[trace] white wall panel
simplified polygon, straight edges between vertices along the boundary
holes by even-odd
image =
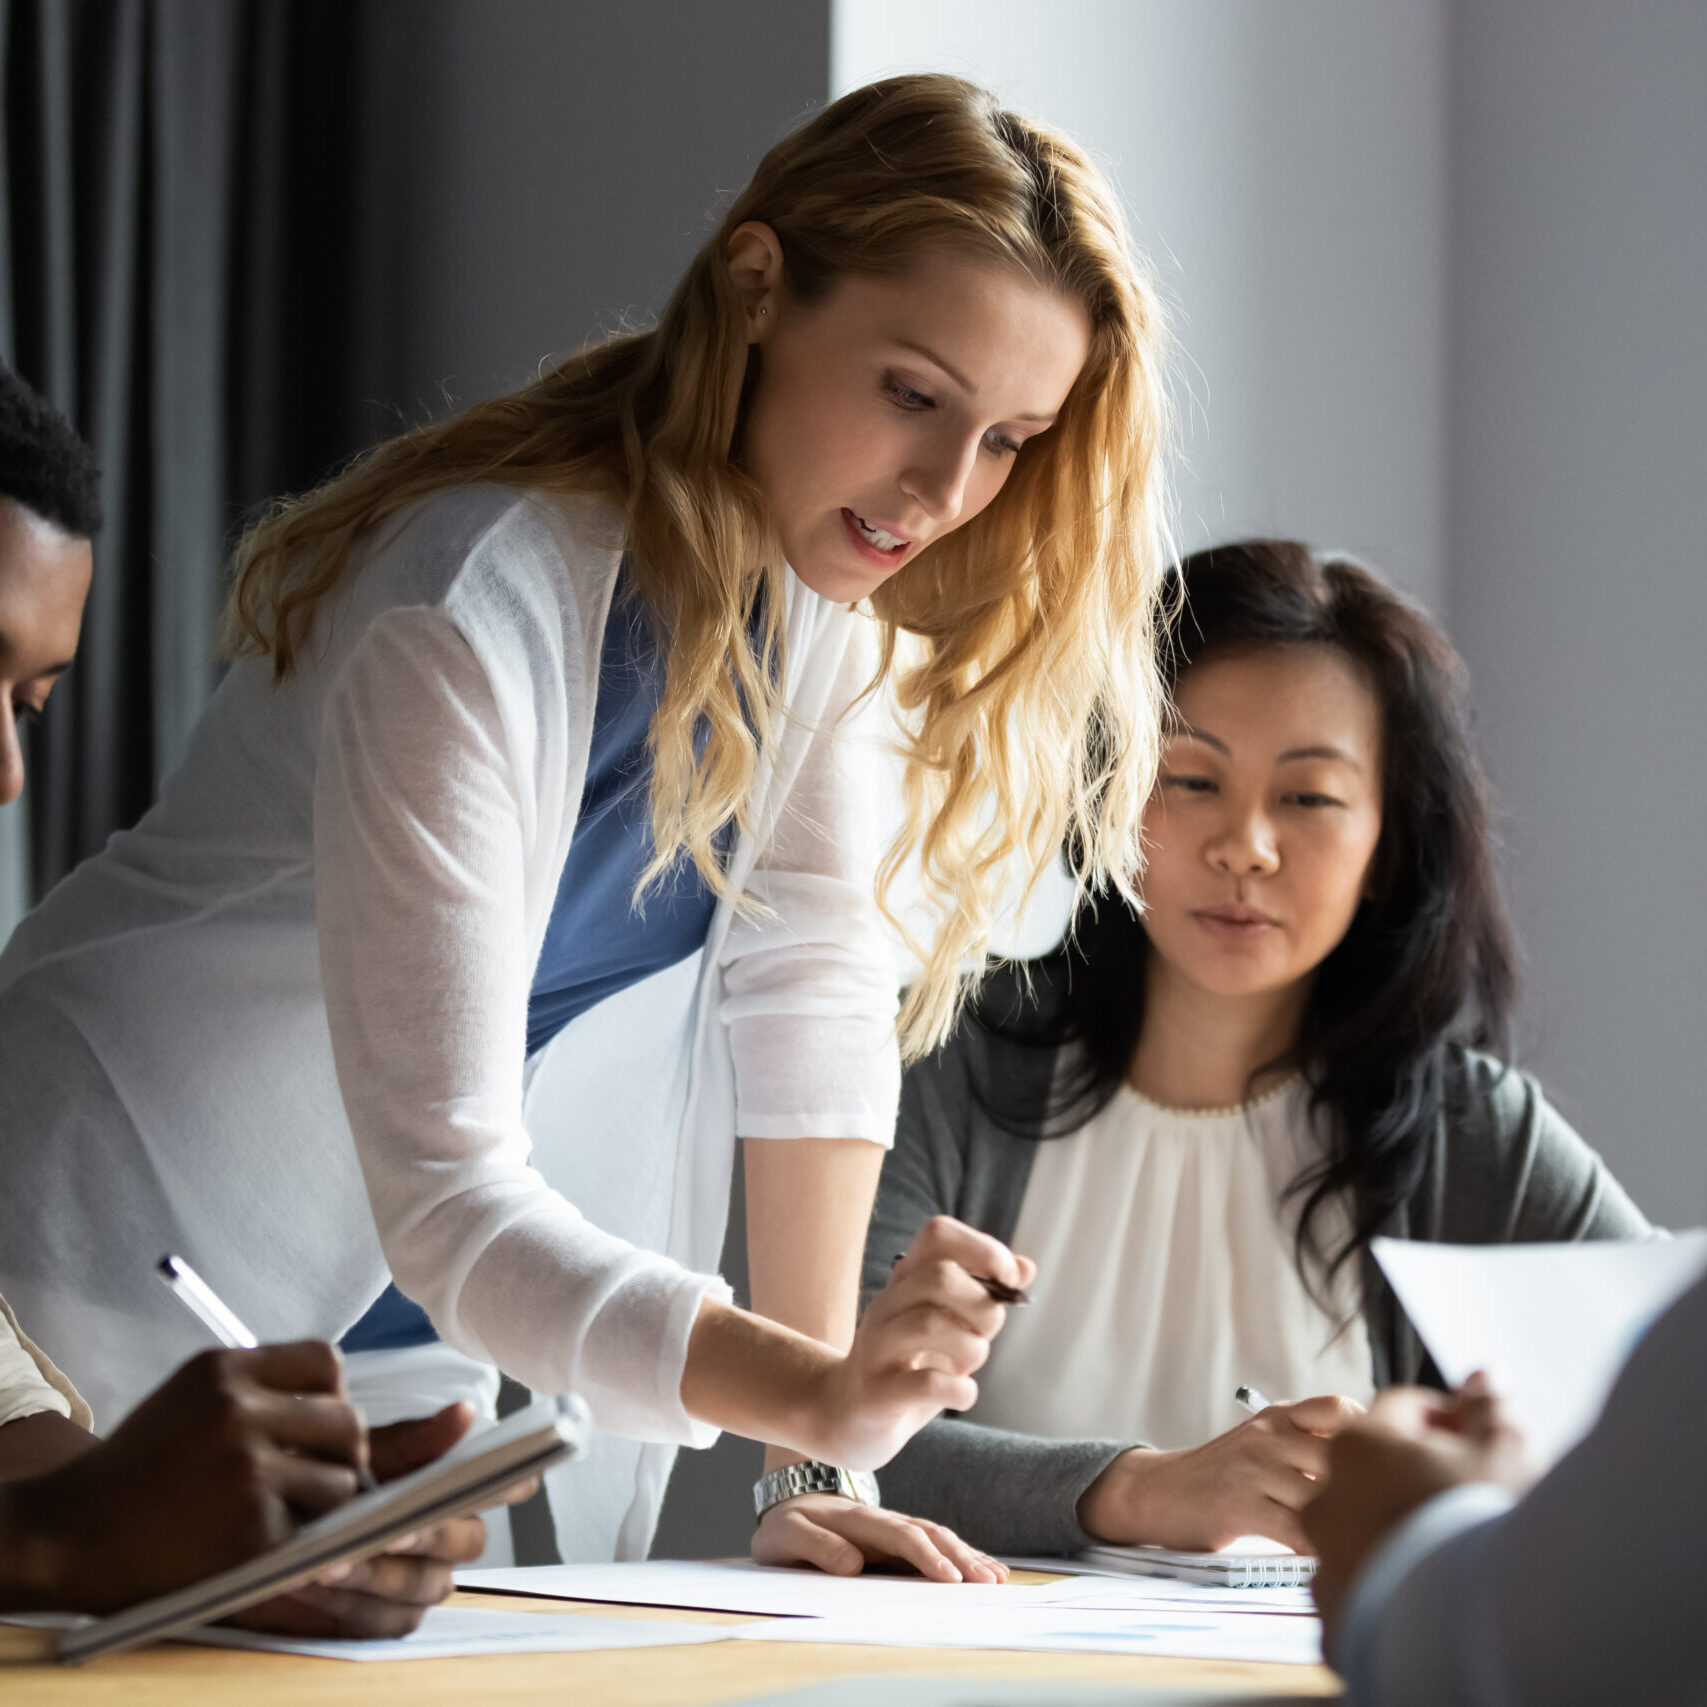
[[[839,0],[832,12],[832,80],[837,93],[895,70],[949,69],[994,87],[1010,104],[1066,131],[1092,150],[1114,177],[1176,314],[1180,356],[1175,375],[1187,459],[1179,484],[1181,537],[1187,547],[1255,530],[1284,532],[1365,552],[1420,597],[1438,606],[1442,585],[1446,117],[1444,0],[1393,0],[1376,8],[1350,0],[1057,0],[1045,9],[1024,0]]]

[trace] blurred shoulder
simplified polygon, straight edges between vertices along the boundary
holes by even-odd
[[[1561,1239],[1644,1236],[1650,1225],[1598,1154],[1550,1100],[1538,1078],[1486,1052],[1454,1046],[1445,1056],[1446,1156],[1452,1220],[1471,1230],[1467,1237],[1506,1239]]]
[[[1508,1145],[1533,1136],[1538,1126],[1555,1122],[1569,1132],[1567,1124],[1548,1101],[1544,1087],[1537,1077],[1486,1051],[1458,1044],[1447,1045],[1443,1060],[1443,1088],[1449,1135],[1483,1144]]]
[[[1458,1115],[1481,1111],[1489,1113],[1515,1111],[1525,1103],[1545,1094],[1536,1078],[1490,1052],[1453,1043],[1445,1048],[1443,1063],[1444,1086],[1448,1105]]]

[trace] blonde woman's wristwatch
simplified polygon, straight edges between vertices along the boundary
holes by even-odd
[[[760,1519],[774,1506],[806,1493],[826,1493],[850,1499],[858,1503],[873,1506],[881,1505],[877,1478],[869,1471],[852,1471],[815,1460],[805,1460],[765,1474],[755,1483],[753,1491],[756,1519]]]

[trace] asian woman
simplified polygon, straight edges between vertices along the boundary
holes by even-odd
[[[1069,1553],[1095,1540],[1209,1550],[1251,1533],[1307,1550],[1297,1515],[1316,1490],[1332,1435],[1380,1389],[1434,1376],[1421,1344],[1369,1254],[1375,1234],[1470,1243],[1645,1236],[1648,1222],[1530,1077],[1508,1064],[1515,953],[1496,881],[1485,784],[1471,738],[1462,664],[1431,620],[1357,563],[1284,540],[1256,540],[1194,554],[1172,579],[1177,611],[1168,658],[1174,709],[1146,829],[1141,909],[1110,891],[1060,949],[986,987],[946,1048],[910,1068],[866,1252],[867,1287],[932,1215],[956,1216],[1035,1258],[1045,1279],[995,1348],[970,1415],[932,1423],[888,1467],[885,1494],[997,1553]],[[1235,1396],[1243,1386],[1280,1401],[1247,1416]]]

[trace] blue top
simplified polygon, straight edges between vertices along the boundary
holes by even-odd
[[[609,996],[694,954],[705,944],[716,900],[697,868],[685,858],[647,891],[642,912],[632,906],[633,891],[654,850],[648,808],[652,768],[646,737],[663,690],[665,666],[651,624],[634,590],[626,558],[617,579],[602,646],[586,779],[572,838],[529,996],[526,1048],[530,1057],[580,1014]],[[346,1351],[400,1348],[437,1339],[425,1312],[392,1285],[341,1342]]]
[[[568,854],[530,992],[526,1048],[530,1057],[580,1014],[619,991],[698,952],[705,943],[716,901],[696,866],[685,857],[647,892],[642,913],[631,905],[634,890],[653,853],[649,806],[652,766],[646,738],[664,686],[664,662],[645,612],[631,592],[626,563],[619,577],[604,635],[586,780]]]

